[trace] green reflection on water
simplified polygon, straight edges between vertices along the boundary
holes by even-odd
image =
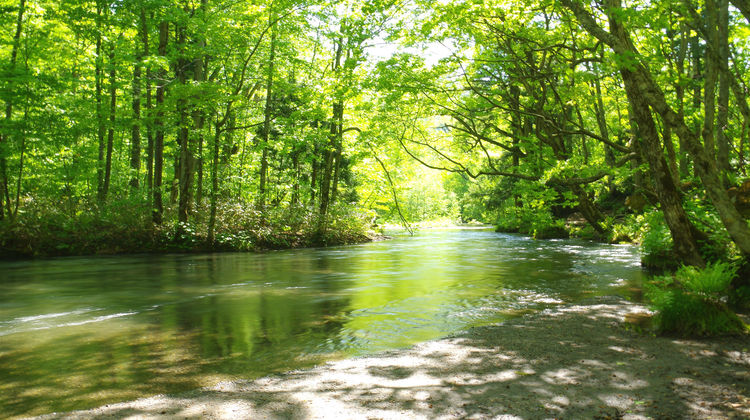
[[[262,255],[232,254],[81,258],[0,264],[0,416],[6,417],[72,410],[159,393],[172,393],[208,385],[223,379],[254,377],[309,366],[326,359],[404,346],[455,332],[459,329],[496,322],[512,315],[596,294],[624,294],[641,280],[638,257],[632,247],[598,245],[572,241],[540,241],[483,231],[426,232],[417,237],[349,247],[275,252]]]

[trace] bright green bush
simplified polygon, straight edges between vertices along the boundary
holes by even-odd
[[[656,208],[652,208],[641,215],[631,216],[627,224],[630,228],[629,237],[641,243],[642,261],[644,266],[658,270],[676,270],[678,261],[673,251],[673,241],[662,212]],[[706,262],[732,261],[740,256],[739,252],[728,234],[714,208],[708,203],[693,197],[687,197],[683,203],[687,216],[697,229],[706,235],[697,241],[700,254]]]
[[[497,220],[496,224],[499,231],[508,232],[516,232],[528,234],[538,239],[565,238],[569,236],[568,232],[565,228],[565,220],[556,217],[553,211],[552,206],[570,206],[553,190],[543,190],[537,185],[528,185],[518,197],[510,197],[498,204]]]
[[[727,299],[731,282],[736,274],[736,268],[726,263],[708,264],[705,269],[683,266],[674,275],[656,277],[646,288],[646,295],[657,313],[654,319],[658,332],[686,336],[705,336],[742,333],[746,327],[738,317],[727,306]]]
[[[662,270],[671,270],[677,268],[677,259],[673,251],[673,243],[670,231],[667,226],[662,213],[654,209],[638,217],[639,227],[641,234],[641,242],[642,264],[647,267]]]
[[[690,197],[684,201],[684,207],[687,214],[696,227],[707,235],[706,239],[698,240],[699,250],[703,258],[708,262],[727,261],[740,256],[739,250],[735,246],[723,224],[716,210],[711,203],[704,200],[700,200],[694,197]]]

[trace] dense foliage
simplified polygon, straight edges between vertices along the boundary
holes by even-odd
[[[362,241],[373,215],[358,209],[351,159],[362,150],[350,146],[350,133],[361,111],[354,108],[360,89],[364,44],[377,34],[388,17],[388,5],[351,3],[347,7],[322,3],[274,2],[269,3],[141,0],[107,1],[72,1],[20,0],[0,3],[3,27],[15,30],[2,33],[2,97],[5,107],[0,143],[0,236],[3,254],[37,255],[177,249],[244,249]]]
[[[5,254],[112,252],[141,249],[242,249],[361,240],[371,222],[438,220],[449,222],[483,221],[540,238],[572,235],[608,241],[641,241],[646,265],[702,267],[718,260],[746,266],[750,248],[750,181],[746,180],[750,107],[748,99],[750,11],[742,1],[558,1],[323,1],[230,2],[211,0],[1,0],[0,53],[3,113],[0,129],[0,240]],[[750,276],[738,275],[731,290],[743,290]]]
[[[540,238],[570,234],[614,242],[636,240],[643,244],[645,265],[673,269],[685,264],[701,268],[710,262],[727,261],[746,267],[750,248],[750,183],[745,172],[748,150],[747,44],[750,15],[743,2],[716,1],[696,2],[630,2],[626,5],[616,0],[588,3],[573,0],[556,2],[495,1],[491,2],[418,2],[419,18],[412,22],[403,41],[409,45],[441,45],[450,52],[437,62],[415,54],[398,54],[377,66],[390,123],[399,123],[405,128],[395,140],[407,154],[425,165],[477,180],[462,194],[473,204],[461,203],[462,210],[480,208],[481,217],[497,223],[501,229],[528,233]],[[748,275],[735,276],[732,293],[748,288]]]

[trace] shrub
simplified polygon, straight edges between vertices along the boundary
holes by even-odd
[[[325,245],[323,246],[349,244],[367,241],[369,237],[370,223],[374,216],[374,212],[360,209],[351,205],[343,204],[338,204],[330,208],[323,225],[318,217],[315,221],[316,225],[316,229],[311,232],[312,236],[309,240],[311,245]]]
[[[57,203],[49,200],[28,199],[23,210],[15,220],[6,220],[0,223],[0,257],[43,256],[57,256],[127,252],[133,249],[149,250],[153,246],[155,232],[151,226],[149,206],[137,200],[123,199],[102,205],[95,203],[83,203],[76,209],[65,209]]]
[[[641,242],[642,264],[647,267],[659,270],[668,270],[677,269],[677,259],[673,251],[673,243],[671,234],[664,220],[663,213],[654,209],[638,218],[640,223],[640,229],[642,232]]]
[[[703,200],[699,200],[693,197],[684,201],[684,208],[690,219],[698,229],[706,233],[706,238],[698,240],[699,251],[706,262],[727,261],[740,256],[739,250],[737,249],[723,225],[717,211],[710,203]]]
[[[505,232],[517,232],[530,235],[537,239],[566,238],[569,236],[568,232],[565,228],[565,220],[555,218],[551,208],[548,203],[554,201],[550,199],[547,201],[539,199],[530,199],[523,201],[520,207],[515,206],[512,200],[508,200],[505,206],[500,211],[496,225],[498,231]]]
[[[367,241],[370,222],[375,215],[351,205],[343,204],[332,206],[323,226],[316,208],[296,206],[273,206],[262,212],[249,205],[238,202],[224,202],[217,209],[214,241],[210,244],[207,239],[209,208],[198,206],[190,216],[190,223],[169,222],[176,217],[174,209],[165,209],[165,222],[160,225],[152,225],[150,203],[136,199],[113,199],[106,204],[86,203],[66,211],[53,201],[30,200],[15,220],[0,220],[0,258],[150,252],[239,251],[288,248],[315,245],[334,245]]]
[[[745,331],[745,324],[727,307],[727,299],[731,282],[736,274],[736,268],[726,263],[708,264],[705,269],[683,266],[673,276],[657,276],[646,288],[646,295],[656,312],[655,323],[658,332],[676,334],[682,336],[706,336],[728,334],[737,334]]]

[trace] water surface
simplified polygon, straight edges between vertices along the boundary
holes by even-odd
[[[520,314],[593,296],[615,294],[632,298],[640,283],[641,271],[636,247],[623,245],[605,245],[572,240],[542,241],[484,230],[421,231],[415,238],[399,237],[388,241],[345,247],[270,252],[265,254],[223,254],[93,257],[0,263],[0,417],[38,414],[86,408],[161,393],[172,393],[208,385],[224,379],[255,377],[312,365],[326,359],[370,353],[444,336],[469,327],[495,323]]]

